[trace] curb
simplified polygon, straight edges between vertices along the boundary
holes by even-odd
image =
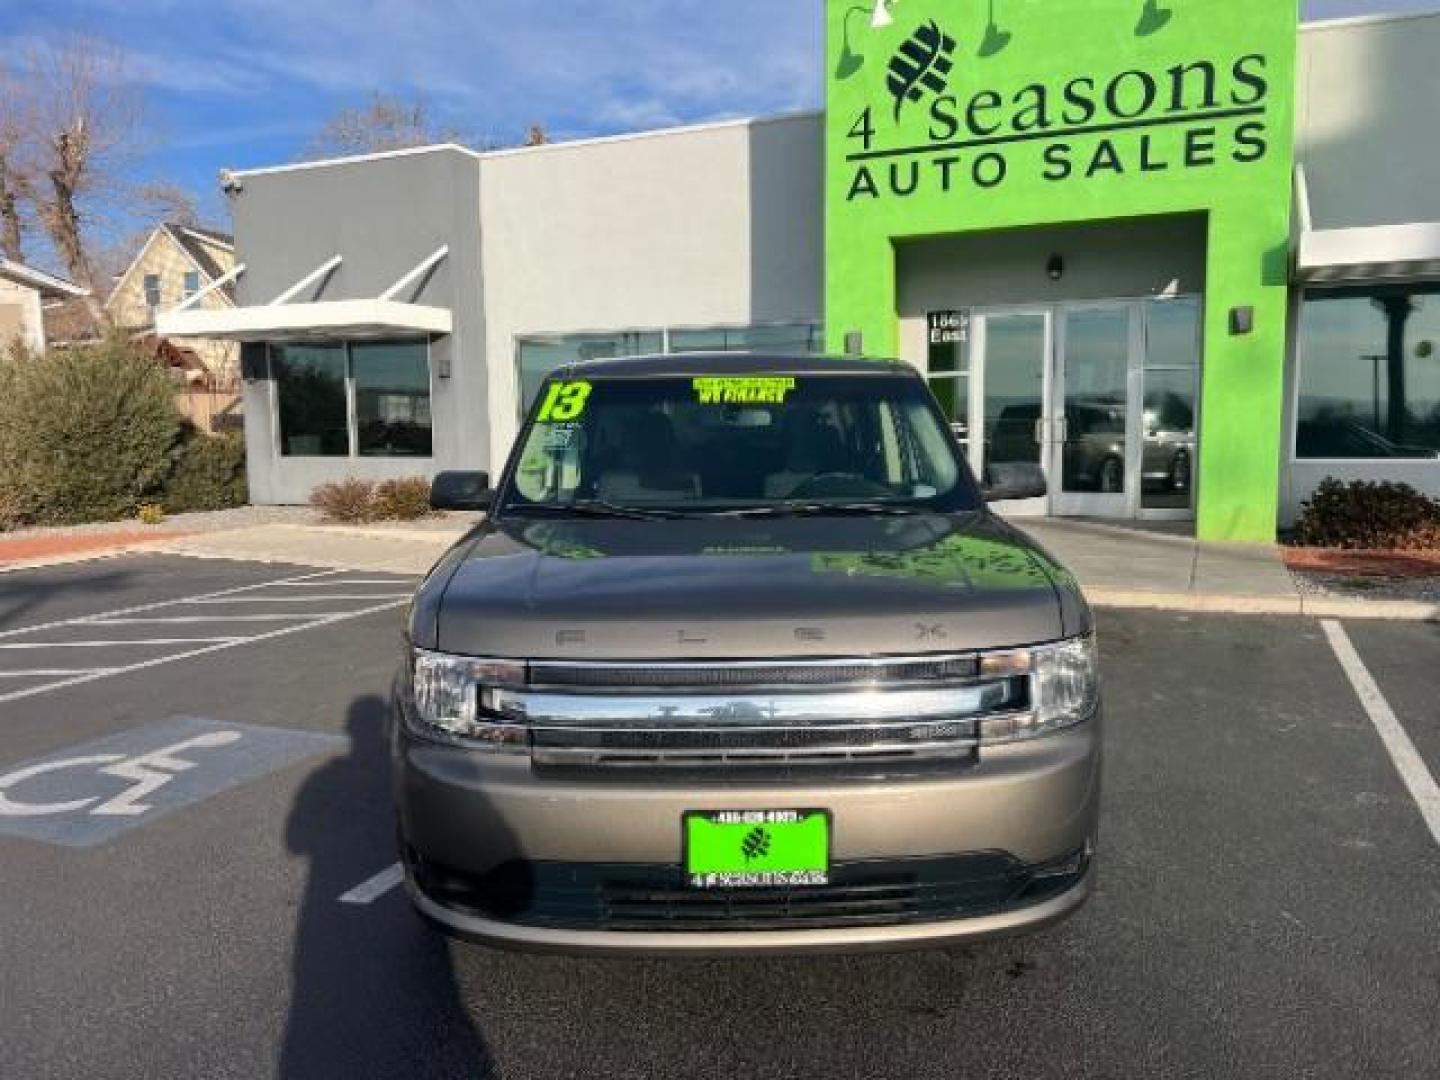
[[[376,528],[361,526],[331,525],[288,525],[279,527],[299,530],[318,535],[335,535],[378,540],[399,540],[415,542],[427,542],[449,546],[459,540],[470,528],[452,533],[410,528]]]
[[[1292,596],[1264,596],[1196,593],[1163,593],[1134,590],[1083,589],[1092,606],[1111,609],[1172,611],[1197,613],[1404,621],[1440,621],[1440,605],[1420,601],[1351,599]]]
[[[114,546],[89,548],[84,550],[48,556],[0,561],[0,575],[13,572],[69,565],[111,558],[128,554],[153,553],[163,551],[165,545],[181,538],[180,536],[161,536],[152,540],[136,541]]]

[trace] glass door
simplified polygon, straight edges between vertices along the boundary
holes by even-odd
[[[1046,394],[1052,344],[1052,316],[1048,309],[1018,309],[978,313],[975,320],[974,337],[977,360],[972,373],[974,399],[971,414],[975,419],[970,460],[978,475],[1007,466],[1032,467],[1048,473],[1047,434],[1050,429]],[[1010,515],[1044,514],[1048,508],[1048,498],[996,503],[995,509]]]
[[[1053,513],[1069,516],[1133,517],[1138,485],[1140,416],[1131,403],[1139,399],[1135,385],[1139,380],[1140,324],[1138,304],[1127,302],[1065,306],[1060,311],[1056,361],[1051,394],[1053,422],[1051,465]]]
[[[1203,333],[1202,304],[1196,296],[1151,301],[1146,305],[1142,427],[1143,451],[1140,484],[1140,516],[1147,518],[1190,518],[1194,513],[1197,464],[1197,412]]]

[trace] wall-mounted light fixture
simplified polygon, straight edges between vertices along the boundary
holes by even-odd
[[[1229,327],[1231,335],[1238,336],[1248,335],[1254,331],[1254,306],[1240,306],[1230,309],[1229,316]]]
[[[1058,282],[1064,277],[1065,266],[1063,256],[1057,253],[1051,255],[1047,263],[1046,270],[1047,277],[1053,282]]]
[[[847,357],[862,357],[864,353],[864,340],[862,332],[853,330],[846,333],[844,339],[844,350]]]

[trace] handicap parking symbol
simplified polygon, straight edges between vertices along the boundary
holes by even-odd
[[[341,737],[237,724],[223,724],[203,718],[178,718],[142,727],[15,766],[0,765],[0,833],[77,847],[93,846],[178,809],[213,796],[309,756],[334,750],[345,744]]]

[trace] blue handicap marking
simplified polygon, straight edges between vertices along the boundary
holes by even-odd
[[[97,845],[169,813],[278,770],[301,759],[342,748],[348,740],[338,736],[222,722],[203,718],[183,717],[153,723],[26,762],[0,766],[0,833],[74,847]]]

